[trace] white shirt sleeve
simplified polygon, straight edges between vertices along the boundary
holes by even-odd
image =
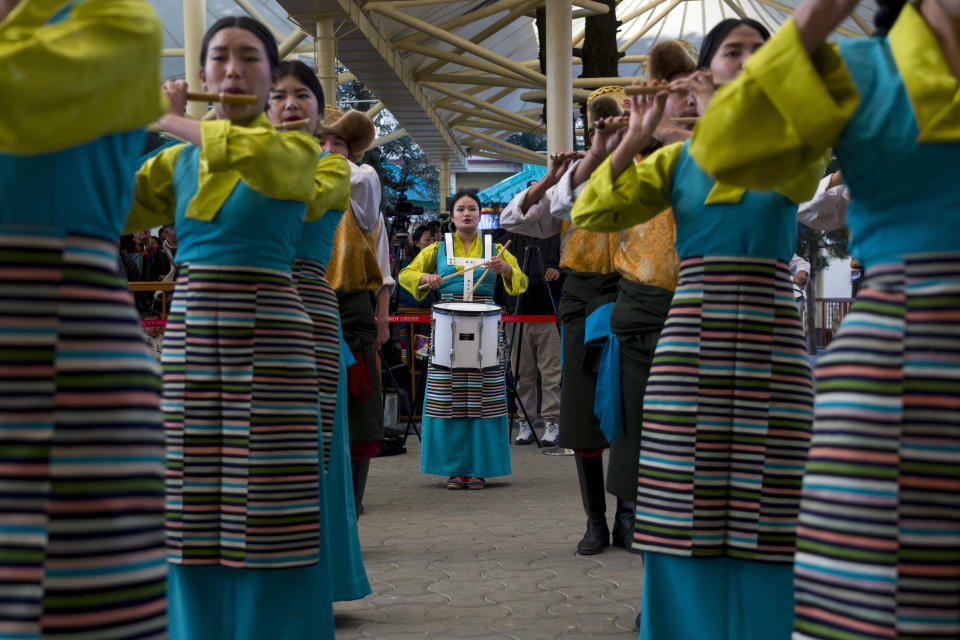
[[[351,188],[350,201],[353,212],[359,226],[366,232],[373,230],[377,223],[381,219],[380,208],[382,191],[380,182],[375,169],[369,165],[357,165],[349,161],[351,173]]]
[[[515,196],[500,214],[500,226],[508,231],[541,238],[547,238],[560,232],[561,228],[560,222],[550,215],[550,207],[546,195],[527,209],[526,213],[522,211],[522,205],[527,193],[526,189]]]
[[[812,199],[799,205],[798,212],[798,221],[816,230],[829,231],[846,227],[846,212],[850,199],[849,190],[843,184],[828,188],[832,175],[827,175],[820,182],[816,193]]]
[[[796,274],[802,271],[809,274],[811,266],[809,262],[804,259],[797,254],[794,254],[789,263],[788,267],[791,276],[796,276]]]
[[[570,221],[572,209],[576,199],[587,185],[586,181],[575,189],[572,185],[572,178],[577,164],[581,160],[577,160],[570,165],[557,183],[547,191],[546,196],[550,204],[550,212],[553,217],[562,221]]]
[[[376,243],[376,252],[377,262],[383,278],[383,286],[393,288],[396,283],[391,273],[390,250],[388,240],[388,235],[384,221],[382,216],[378,216],[378,221]]]

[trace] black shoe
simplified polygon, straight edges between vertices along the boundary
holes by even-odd
[[[610,533],[605,519],[606,509],[602,457],[586,458],[576,454],[575,458],[581,490],[581,496],[587,518],[587,528],[585,534],[577,546],[577,553],[583,555],[592,555],[600,553],[610,544]]]
[[[625,548],[629,551],[634,552],[632,546],[634,530],[635,506],[634,502],[626,502],[617,497],[617,508],[612,537],[613,535],[612,545]]]
[[[364,513],[363,502],[364,492],[370,465],[370,460],[352,461],[352,474],[356,514],[357,518]]]

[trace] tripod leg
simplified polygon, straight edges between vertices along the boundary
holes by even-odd
[[[528,424],[532,425],[533,424],[521,399],[520,398],[516,388],[515,381],[509,369],[505,369],[505,382],[507,387],[514,393],[516,400],[521,412]],[[542,446],[539,438],[536,433],[535,429],[531,427],[531,431],[538,448]],[[512,429],[508,431],[508,438],[510,438],[512,434]]]
[[[413,420],[413,409],[408,403],[408,396],[397,393],[398,399],[402,404],[407,416],[408,416],[406,429],[404,435],[404,446],[409,433],[411,426],[419,439],[421,439],[420,432]],[[391,368],[388,366],[383,366],[389,377],[393,387],[399,392],[400,388]],[[385,363],[387,362],[381,349],[379,353],[381,361]]]

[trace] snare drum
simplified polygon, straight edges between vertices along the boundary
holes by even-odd
[[[465,302],[446,302],[433,305],[431,350],[432,352],[431,363],[440,366],[452,369],[482,369],[500,365],[499,338],[501,311],[499,306],[487,303]]]

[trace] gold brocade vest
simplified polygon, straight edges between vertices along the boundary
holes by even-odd
[[[383,286],[382,274],[377,262],[376,247],[377,226],[369,232],[364,232],[357,223],[352,208],[348,208],[338,225],[335,235],[333,249],[328,266],[327,278],[332,288],[338,291],[350,291],[365,289],[375,292]]]
[[[573,226],[570,221],[562,221],[561,233],[560,267],[583,273],[611,273],[615,272],[614,258],[620,246],[621,242],[619,233],[604,233],[594,232]]]
[[[656,286],[673,291],[677,285],[680,261],[675,248],[676,232],[673,211],[668,208],[647,222],[636,225],[622,232],[622,240],[614,259],[616,270],[624,277],[636,283]]]

